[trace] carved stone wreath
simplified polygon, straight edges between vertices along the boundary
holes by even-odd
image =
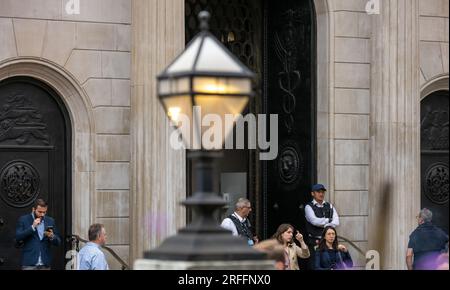
[[[21,161],[15,161],[6,165],[0,172],[0,197],[5,203],[13,207],[20,208],[29,206],[37,197],[39,193],[40,183],[40,178],[38,172],[31,164]]]
[[[427,197],[435,204],[443,204],[448,202],[449,198],[449,169],[448,165],[441,163],[437,163],[439,164],[435,164],[428,169],[425,176],[425,193]]]

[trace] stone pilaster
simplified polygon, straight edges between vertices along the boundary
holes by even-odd
[[[381,255],[381,265],[383,269],[406,269],[405,257],[409,235],[416,225],[415,216],[420,208],[420,121],[419,58],[419,0],[381,0],[381,14],[373,16],[372,68],[371,143],[369,235],[370,248],[379,251]]]
[[[130,229],[131,239],[131,262],[143,256],[143,252],[156,247],[167,237],[176,233],[177,229],[185,225],[185,209],[178,204],[185,198],[185,152],[172,150],[169,143],[169,137],[172,129],[169,127],[166,115],[156,96],[156,77],[183,49],[185,45],[184,18],[184,0],[132,0],[132,87],[133,91],[132,102],[132,174],[131,183],[132,193],[130,201],[131,217]]]

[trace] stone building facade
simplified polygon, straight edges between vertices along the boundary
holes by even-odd
[[[31,77],[46,84],[54,90],[66,106],[72,127],[71,150],[71,233],[86,236],[88,226],[94,222],[104,223],[107,229],[109,246],[130,264],[146,250],[153,248],[186,223],[186,212],[179,204],[186,194],[186,157],[184,152],[174,151],[167,145],[171,130],[156,95],[155,77],[185,47],[185,0],[80,0],[80,14],[70,15],[65,11],[67,0],[0,0],[0,81],[17,76]],[[403,269],[408,236],[415,226],[415,217],[421,206],[420,104],[422,99],[439,90],[448,91],[449,2],[445,0],[381,0],[380,13],[371,15],[366,12],[367,0],[315,0],[317,33],[317,179],[329,187],[329,200],[336,205],[341,216],[340,234],[352,241],[364,251],[375,249],[380,251],[383,269]],[[365,257],[353,252],[359,267],[364,267]],[[110,257],[113,269],[120,266]]]

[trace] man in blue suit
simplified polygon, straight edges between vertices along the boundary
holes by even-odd
[[[22,216],[19,220],[16,227],[16,242],[23,245],[22,250],[22,258],[21,260],[22,270],[50,270],[52,258],[51,250],[51,246],[58,246],[61,244],[61,240],[53,218],[46,216],[48,205],[43,199],[37,199],[34,205],[32,213]]]

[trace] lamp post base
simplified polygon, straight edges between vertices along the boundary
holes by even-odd
[[[144,258],[151,260],[173,261],[194,262],[225,261],[263,261],[267,259],[267,255],[254,249],[248,245],[244,238],[232,236],[231,232],[213,224],[207,225],[201,224],[201,228],[191,225],[184,229],[180,230],[178,234],[165,240],[162,245],[155,249],[144,253]]]
[[[227,271],[258,270],[275,270],[273,261],[267,260],[262,261],[260,260],[234,261],[195,261],[197,262],[189,261],[168,261],[160,260],[140,259],[142,260],[136,260],[133,270],[164,270],[209,271],[223,270]]]
[[[220,152],[203,152],[191,152],[187,155],[193,160],[195,170],[196,190],[193,196],[189,197],[183,204],[188,208],[192,208],[196,215],[195,220],[185,228],[180,230],[177,235],[168,238],[158,248],[144,253],[144,259],[137,264],[138,269],[154,265],[160,269],[166,268],[187,269],[203,269],[208,270],[212,267],[219,269],[259,269],[265,269],[269,266],[274,266],[273,261],[267,261],[267,255],[250,247],[247,240],[241,237],[235,237],[227,230],[218,225],[215,214],[227,204],[224,199],[217,194],[218,185],[214,159],[220,157]]]

